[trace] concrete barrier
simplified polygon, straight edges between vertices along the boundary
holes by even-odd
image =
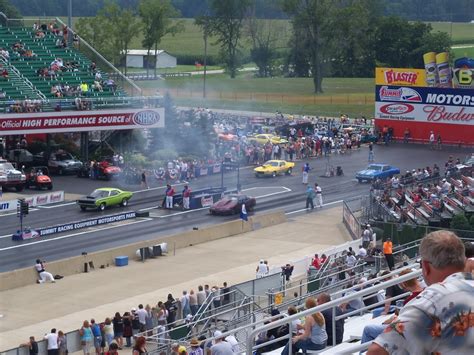
[[[91,270],[92,265],[94,269],[98,269],[102,266],[106,267],[114,265],[115,256],[128,256],[131,261],[137,260],[136,254],[136,250],[144,247],[148,247],[165,242],[168,243],[169,249],[173,246],[177,249],[249,232],[258,229],[286,222],[286,216],[283,211],[279,211],[266,214],[251,216],[248,222],[237,220],[215,225],[170,236],[135,243],[115,248],[69,258],[51,262],[46,265],[48,271],[54,275],[59,274],[66,276],[84,272],[84,263]],[[3,291],[20,287],[35,283],[37,279],[37,273],[34,269],[34,265],[28,268],[20,269],[8,272],[0,273],[0,291]]]

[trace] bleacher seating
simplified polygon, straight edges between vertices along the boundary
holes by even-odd
[[[40,39],[35,39],[31,28],[19,27],[0,27],[0,48],[6,48],[10,53],[10,65],[15,67],[19,73],[47,98],[51,98],[55,97],[51,93],[51,86],[58,84],[66,84],[75,88],[83,82],[87,83],[90,89],[86,96],[91,97],[110,97],[123,96],[124,92],[119,88],[116,90],[108,89],[104,84],[102,92],[91,90],[94,80],[94,73],[89,69],[91,62],[86,56],[72,46],[68,48],[57,48],[56,45],[57,36],[47,31],[44,38]],[[26,90],[24,85],[10,78],[6,81],[0,81],[0,90],[4,91],[7,95],[6,99],[14,100],[19,99],[32,98],[33,93]],[[74,62],[78,65],[74,70],[57,72],[57,78],[43,77],[38,76],[37,71],[42,68],[49,68],[51,64],[57,58],[61,58],[63,63]],[[36,55],[32,58],[20,57],[13,55],[12,46],[17,42],[21,42],[26,50],[30,50]],[[107,73],[101,72],[102,78],[105,82],[107,78]]]

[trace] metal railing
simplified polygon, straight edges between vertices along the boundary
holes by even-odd
[[[143,96],[137,96],[133,97],[80,97],[81,101],[90,103],[90,110],[101,109],[125,108],[129,107],[134,108],[150,108],[163,107],[163,96],[151,96],[147,97]],[[40,112],[45,112],[54,111],[59,105],[63,111],[70,110],[76,110],[75,102],[75,98],[62,98],[60,99],[52,99],[34,100],[40,104]],[[4,101],[0,101],[0,112],[7,113],[9,112],[10,106],[18,102],[22,103],[22,100],[6,100]]]
[[[247,326],[255,328],[250,334],[246,342],[246,354],[252,354],[255,349],[262,347],[269,343],[264,343],[257,346],[254,345],[254,340],[259,333],[280,326],[288,326],[289,330],[289,334],[277,339],[279,341],[288,339],[289,343],[289,352],[292,353],[292,348],[291,335],[293,330],[292,321],[327,309],[332,309],[333,314],[336,314],[334,309],[342,304],[362,297],[371,295],[378,291],[411,279],[419,277],[421,274],[421,270],[417,270],[407,274],[381,283],[356,292],[350,295],[341,297],[324,304],[301,312],[283,319],[275,321],[270,324],[259,327],[256,325],[251,325]],[[393,276],[401,271],[397,269],[397,271],[376,279],[370,280],[370,283],[383,279],[386,279],[389,275]],[[333,323],[334,339],[335,337],[335,322],[337,317],[333,317]],[[373,307],[371,306],[355,311],[355,314],[359,313],[364,310]],[[387,301],[392,300],[391,298],[384,300]],[[366,283],[357,286],[364,286]],[[223,334],[225,337],[227,334]]]

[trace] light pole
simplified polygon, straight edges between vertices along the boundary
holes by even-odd
[[[206,89],[207,69],[207,56],[208,46],[209,26],[209,16],[207,13],[204,17],[203,22],[204,22],[203,29],[204,49],[204,60],[203,67],[204,65],[203,86],[203,98],[205,99],[207,94]]]
[[[72,43],[72,0],[68,0],[68,38],[67,36],[68,42],[68,46],[70,47]]]

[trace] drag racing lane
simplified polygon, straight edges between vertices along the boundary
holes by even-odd
[[[210,216],[207,209],[186,212],[157,210],[163,199],[164,186],[159,186],[162,182],[150,181],[151,189],[142,191],[139,186],[122,186],[119,182],[93,181],[72,176],[57,177],[54,186],[65,191],[86,195],[97,187],[114,186],[127,190],[136,191],[127,208],[110,208],[104,212],[88,211],[82,213],[74,202],[61,203],[55,206],[44,206],[31,212],[25,219],[25,225],[34,228],[59,224],[118,213],[123,211],[144,209],[150,211],[151,218],[131,220],[127,223],[112,224],[97,228],[50,236],[40,240],[17,242],[11,241],[11,236],[18,228],[18,218],[14,215],[0,215],[0,272],[25,267],[30,267],[35,259],[56,260],[67,257],[80,255],[82,251],[91,252],[124,245],[138,241],[152,239],[158,236],[166,236],[230,220],[239,218],[239,216]],[[363,147],[361,150],[327,159],[318,158],[309,160],[311,168],[309,183],[318,182],[322,188],[324,203],[333,205],[339,201],[366,194],[369,190],[369,184],[359,184],[355,179],[355,173],[367,166],[368,149]],[[289,214],[305,213],[305,187],[302,183],[301,168],[304,162],[299,160],[296,165],[292,176],[281,176],[274,178],[255,178],[252,167],[240,168],[240,180],[244,193],[257,198],[256,214],[268,211],[283,209]],[[403,171],[437,163],[441,168],[450,155],[463,158],[468,153],[457,150],[430,151],[426,146],[409,146],[400,145],[393,147],[375,146],[375,162],[392,164]],[[213,186],[221,186],[221,175],[212,175],[193,180],[189,185],[193,190]],[[323,177],[328,164],[343,167],[344,176],[327,178]],[[231,189],[237,185],[237,172],[229,172],[224,175],[224,185]],[[174,185],[176,190],[180,193],[183,183]],[[315,210],[309,213],[319,212]]]

